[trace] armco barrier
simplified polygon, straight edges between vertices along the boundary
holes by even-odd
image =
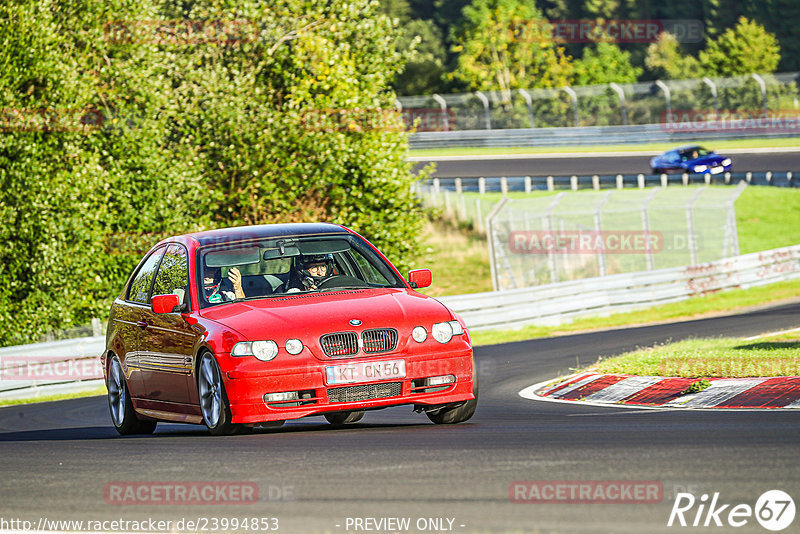
[[[629,311],[682,300],[727,289],[747,288],[800,277],[800,245],[734,257],[700,265],[592,278],[512,290],[444,297],[438,299],[461,315],[471,330],[514,328],[532,324],[541,325],[558,325],[580,316],[601,315]]]
[[[96,386],[101,384],[102,371],[99,358],[105,347],[105,336],[97,336],[0,348],[0,398],[33,397],[43,394],[65,391],[63,385],[69,388],[78,387],[83,383],[88,386]]]
[[[713,293],[724,289],[746,288],[800,277],[800,245],[739,256],[701,265],[618,275],[551,284],[515,290],[442,297],[438,299],[459,313],[472,330],[520,327],[529,324],[555,325],[579,316],[617,313],[686,299],[692,296]],[[99,336],[68,340],[0,348],[0,368],[4,374],[26,366],[34,356],[37,366],[31,371],[33,378],[26,380],[0,378],[0,398],[31,397],[52,388],[102,384],[95,376],[59,377],[60,369],[69,369],[70,362],[96,362],[94,373],[99,373],[99,356],[105,348],[105,337]],[[36,373],[46,373],[48,378],[37,378]]]
[[[408,147],[413,150],[438,148],[469,147],[481,148],[486,147],[573,146],[588,145],[659,143],[672,144],[693,143],[710,140],[726,140],[756,138],[796,137],[799,130],[737,129],[719,129],[699,130],[688,125],[685,129],[679,128],[680,124],[673,130],[666,128],[664,124],[657,123],[643,125],[506,129],[486,130],[468,130],[437,132],[416,132],[411,134]],[[786,118],[799,124],[798,117]]]

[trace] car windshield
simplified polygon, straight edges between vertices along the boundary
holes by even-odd
[[[198,291],[201,308],[232,301],[270,298],[294,293],[323,292],[343,289],[405,287],[402,280],[388,263],[384,260],[363,240],[351,234],[329,236],[272,238],[242,243],[206,246],[198,250]]]
[[[680,153],[682,161],[692,160],[701,157],[709,155],[711,152],[704,148],[699,146],[682,149]]]

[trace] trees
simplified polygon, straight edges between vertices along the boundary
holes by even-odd
[[[498,90],[503,92],[509,101],[511,90],[517,88],[558,87],[567,85],[572,71],[570,60],[561,47],[556,45],[546,28],[546,22],[533,4],[522,0],[475,0],[463,9],[463,25],[454,31],[452,39],[454,43],[453,50],[459,53],[457,67],[451,76],[464,82],[473,90]]]
[[[388,85],[403,63],[396,49],[397,29],[366,0],[335,4],[320,0],[283,0],[266,3],[254,0],[153,0],[139,3],[126,0],[16,0],[0,5],[0,59],[6,67],[0,74],[0,109],[4,110],[0,148],[0,279],[0,345],[36,340],[45,332],[88,322],[89,317],[102,317],[144,251],[129,244],[137,239],[149,247],[163,236],[211,227],[304,220],[329,221],[348,225],[378,245],[402,269],[414,251],[421,218],[410,188],[413,178],[405,158],[407,135],[393,106],[394,96]]]
[[[774,72],[780,60],[780,49],[776,38],[761,25],[744,17],[740,17],[735,27],[728,29],[716,39],[709,41],[705,49],[699,53],[699,62],[706,74],[712,76],[731,76],[754,73],[770,73]]]

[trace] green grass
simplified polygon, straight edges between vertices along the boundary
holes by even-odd
[[[608,359],[599,361],[594,367],[600,372],[652,376],[685,377],[689,378],[724,377],[800,376],[800,340],[780,341],[768,337],[750,341],[737,338],[710,338],[692,339],[641,349]]]
[[[792,280],[748,289],[733,290],[691,298],[684,301],[657,306],[651,308],[633,312],[613,314],[606,317],[596,317],[580,318],[571,323],[554,327],[530,326],[512,330],[491,330],[471,332],[473,344],[477,346],[503,343],[587,331],[630,326],[669,321],[688,320],[712,314],[733,312],[744,308],[778,302],[794,298],[800,295],[800,278]]]
[[[521,154],[535,154],[587,152],[595,152],[640,151],[644,152],[663,151],[673,146],[663,143],[599,145],[550,147],[513,147],[509,148],[493,147],[474,148],[468,147],[441,149],[432,149],[410,150],[408,155],[412,157],[474,155]],[[708,143],[708,146],[719,152],[727,149],[742,148],[791,148],[800,147],[800,138],[796,137],[788,138],[773,138],[741,140],[716,141]]]
[[[781,188],[761,186],[747,187],[735,204],[740,251],[742,254],[766,250],[800,243],[800,188]]]
[[[107,390],[105,386],[100,386],[92,390],[79,392],[50,395],[21,399],[8,399],[0,400],[0,407],[6,406],[28,404],[46,402],[85,397],[105,395],[107,394]]]

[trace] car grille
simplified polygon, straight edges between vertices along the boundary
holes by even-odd
[[[398,339],[398,332],[394,329],[375,329],[373,330],[367,330],[362,333],[363,346],[365,353],[376,353],[393,351],[396,348]]]
[[[358,351],[358,341],[357,334],[353,332],[343,332],[339,333],[326,334],[321,337],[321,345],[326,355],[330,357],[342,357],[356,354]]]
[[[402,389],[402,382],[392,382],[390,383],[368,384],[355,386],[332,388],[328,389],[329,403],[335,403],[362,401],[366,400],[392,397],[401,395]]]

